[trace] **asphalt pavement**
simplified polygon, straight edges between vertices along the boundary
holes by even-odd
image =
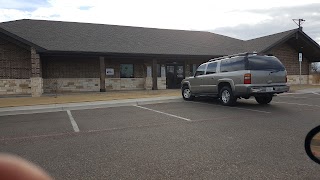
[[[270,105],[258,105],[253,99],[245,100],[239,100],[235,107],[222,107],[216,99],[201,98],[190,102],[179,99],[164,100],[155,102],[135,103],[118,107],[105,107],[85,109],[68,110],[62,109],[56,112],[38,113],[0,116],[0,151],[15,154],[27,159],[42,167],[52,176],[56,179],[316,179],[320,177],[319,165],[309,159],[304,150],[304,138],[311,129],[320,124],[320,95],[313,93],[305,94],[286,94],[274,98]]]

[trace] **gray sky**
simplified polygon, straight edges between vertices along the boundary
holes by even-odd
[[[208,31],[237,38],[246,40],[288,30],[297,28],[292,19],[302,18],[306,20],[303,26],[306,33],[317,42],[320,44],[320,0],[305,0],[301,1],[283,0],[254,1],[246,0],[225,0],[221,1],[205,0],[99,0],[14,0],[0,0],[0,22],[21,19],[38,19],[83,22],[135,26],[159,28]]]

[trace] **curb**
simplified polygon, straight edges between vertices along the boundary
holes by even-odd
[[[135,105],[152,104],[158,103],[173,102],[178,102],[182,100],[181,96],[174,96],[170,97],[162,97],[152,98],[130,99],[121,100],[103,101],[88,102],[78,103],[56,104],[45,105],[25,106],[16,107],[0,108],[0,116],[14,115],[25,114],[41,113],[52,112],[56,112],[70,110],[94,109],[99,108],[107,108],[112,107],[131,106]]]

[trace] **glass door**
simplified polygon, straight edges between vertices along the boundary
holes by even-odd
[[[166,68],[166,78],[167,88],[170,89],[175,89],[180,88],[181,84],[181,82],[184,78],[184,67],[183,65],[179,65],[176,64],[172,65],[167,65]]]

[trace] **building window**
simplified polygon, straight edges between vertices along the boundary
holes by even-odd
[[[134,71],[133,64],[120,64],[120,78],[133,78],[134,76]]]

